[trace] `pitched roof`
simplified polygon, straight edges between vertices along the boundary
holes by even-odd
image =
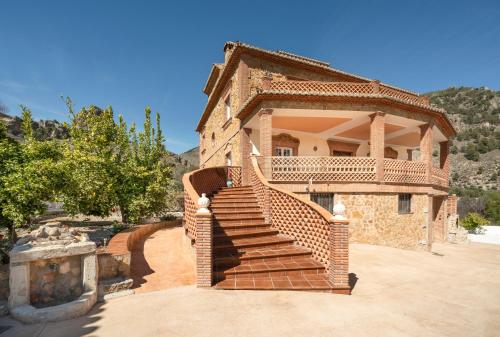
[[[204,90],[209,91],[209,98],[199,122],[195,131],[200,131],[208,118],[211,112],[217,103],[217,97],[223,89],[232,72],[238,65],[239,58],[243,52],[262,57],[270,58],[274,61],[282,63],[287,63],[292,65],[305,67],[310,70],[323,72],[341,77],[348,81],[355,82],[370,82],[374,80],[330,67],[329,63],[301,56],[291,53],[283,51],[271,51],[237,41],[237,42],[227,41],[224,46],[224,50],[231,47],[233,51],[223,68],[218,71],[213,66]],[[381,85],[412,95],[419,96],[419,94],[387,84],[381,82]],[[218,76],[215,76],[216,71]]]

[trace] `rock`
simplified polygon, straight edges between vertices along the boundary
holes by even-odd
[[[65,274],[69,272],[70,270],[70,263],[67,261],[59,265],[59,271],[61,274]]]
[[[36,231],[36,235],[34,235],[38,238],[44,238],[48,237],[47,230],[46,232],[46,227],[44,226],[39,227]]]
[[[32,235],[28,234],[30,235],[27,235],[18,239],[16,243],[16,245],[23,245],[28,243],[29,242],[33,239]]]
[[[51,237],[56,237],[60,235],[60,231],[59,228],[55,227],[49,227],[47,230],[47,234]]]
[[[86,242],[90,241],[89,235],[86,233],[81,233],[81,240],[79,241]]]
[[[61,227],[62,225],[62,223],[57,221],[55,222],[47,222],[45,225],[45,226],[50,227]]]

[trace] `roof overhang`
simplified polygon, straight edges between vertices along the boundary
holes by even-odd
[[[432,107],[425,107],[398,100],[396,98],[379,94],[337,94],[333,93],[325,94],[319,94],[309,93],[305,94],[271,91],[263,91],[249,98],[236,115],[240,120],[244,120],[252,114],[259,105],[265,101],[277,101],[326,102],[364,103],[380,104],[397,108],[408,111],[421,113],[432,117],[440,128],[445,136],[449,138],[456,136],[457,132],[448,118],[444,110]]]

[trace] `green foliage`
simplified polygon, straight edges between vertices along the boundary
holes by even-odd
[[[492,222],[492,224],[499,225],[500,225],[500,192],[498,191],[491,191],[487,193],[486,198],[485,211],[484,211],[486,218]]]
[[[473,213],[468,213],[467,216],[460,221],[460,225],[470,232],[474,233],[478,232],[481,228],[482,226],[486,226],[490,223],[487,219],[483,218],[480,214],[472,212]]]
[[[20,144],[8,138],[2,123],[0,134],[0,225],[9,228],[11,240],[15,240],[15,234],[14,227],[26,224],[31,217],[42,214],[46,208],[44,201],[53,199],[63,184],[59,163],[62,158],[62,153],[60,145],[53,141],[38,141],[33,138],[31,111],[25,107],[21,106],[23,118],[22,125],[25,141]]]
[[[470,143],[465,147],[464,156],[467,160],[478,161],[480,157],[477,147],[475,144]]]
[[[156,131],[152,126],[150,109],[146,107],[144,130],[137,134],[134,124],[129,130],[123,118],[119,116],[118,123],[115,122],[112,108],[102,109],[92,106],[75,114],[71,106],[70,146],[66,150],[65,170],[67,173],[67,187],[63,194],[63,199],[66,209],[72,214],[78,213],[101,216],[108,216],[114,207],[119,206],[124,222],[136,221],[142,217],[154,215],[164,210],[172,194],[171,169],[164,159],[168,156],[163,145],[164,140],[160,127],[159,113],[156,117]]]

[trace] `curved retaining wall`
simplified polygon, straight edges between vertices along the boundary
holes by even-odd
[[[98,252],[99,276],[99,281],[121,277],[126,278],[130,278],[130,272],[131,252],[135,244],[144,238],[156,231],[163,228],[179,226],[181,225],[182,220],[178,219],[177,220],[158,222],[160,223],[137,225],[131,228],[118,233],[111,239],[108,245],[105,249],[101,248]]]

